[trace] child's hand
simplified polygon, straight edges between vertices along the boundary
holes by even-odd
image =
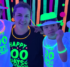
[[[62,41],[62,38],[64,34],[62,30],[61,29],[57,31],[56,34],[57,35],[56,38],[57,41]]]
[[[41,28],[36,26],[35,27],[35,31],[33,31],[37,33],[38,32],[42,32]]]
[[[34,33],[35,31],[35,33],[42,32],[41,28],[36,26],[31,26],[31,25],[29,26],[35,29]]]

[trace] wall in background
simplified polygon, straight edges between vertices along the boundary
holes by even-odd
[[[14,21],[13,16],[13,8],[15,4],[19,3],[19,1],[22,1],[29,4],[31,8],[33,13],[32,12],[31,19],[35,24],[39,24],[40,15],[44,13],[55,12],[55,13],[57,16],[58,20],[63,20],[64,25],[62,26],[62,30],[65,32],[70,32],[70,28],[69,30],[66,26],[66,22],[70,20],[70,8],[69,10],[70,6],[70,1],[68,0],[0,0],[0,4],[1,2],[5,8],[5,6],[9,8],[7,10],[3,10],[3,13],[2,18],[5,19],[9,20],[10,21]],[[33,24],[31,23],[31,25],[35,25]]]

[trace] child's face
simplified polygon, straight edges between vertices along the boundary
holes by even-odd
[[[29,26],[30,18],[30,12],[28,8],[18,7],[16,10],[14,17],[15,21],[16,27],[18,27],[18,29],[22,30],[26,28],[27,28],[28,24]]]
[[[43,30],[44,34],[48,36],[50,38],[52,38],[57,35],[55,33],[59,28],[60,27],[56,24],[53,24],[49,25],[43,26]]]

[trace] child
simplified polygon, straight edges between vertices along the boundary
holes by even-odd
[[[69,54],[67,54],[68,51],[65,47],[70,45],[68,40],[66,40],[68,39],[63,36],[64,34],[62,30],[60,29],[59,28],[59,22],[55,19],[57,18],[54,12],[49,12],[51,13],[46,13],[41,15],[40,20],[42,23],[43,24],[38,24],[37,26],[42,28],[43,32],[46,36],[43,41],[43,51],[44,63],[44,67],[63,67],[63,61],[64,63],[69,60],[68,59]]]
[[[0,4],[0,67],[10,67],[10,51],[9,40],[11,29],[11,27],[13,23],[9,22],[8,20],[4,20],[1,18],[3,11],[3,9],[7,9],[1,5],[3,4]]]

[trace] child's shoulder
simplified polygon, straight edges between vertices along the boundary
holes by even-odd
[[[69,32],[65,32],[62,40],[64,45],[68,48],[69,46],[70,48],[70,33]]]
[[[68,35],[66,36],[70,35],[70,32],[65,32],[64,35]]]
[[[5,19],[4,22],[5,22],[12,25],[15,23],[11,21]]]
[[[64,38],[69,39],[70,39],[70,32],[65,32],[64,34]]]
[[[45,36],[43,40],[45,40],[43,41],[47,40],[47,36]]]
[[[43,40],[43,44],[46,42],[47,38],[47,36],[45,36]]]

